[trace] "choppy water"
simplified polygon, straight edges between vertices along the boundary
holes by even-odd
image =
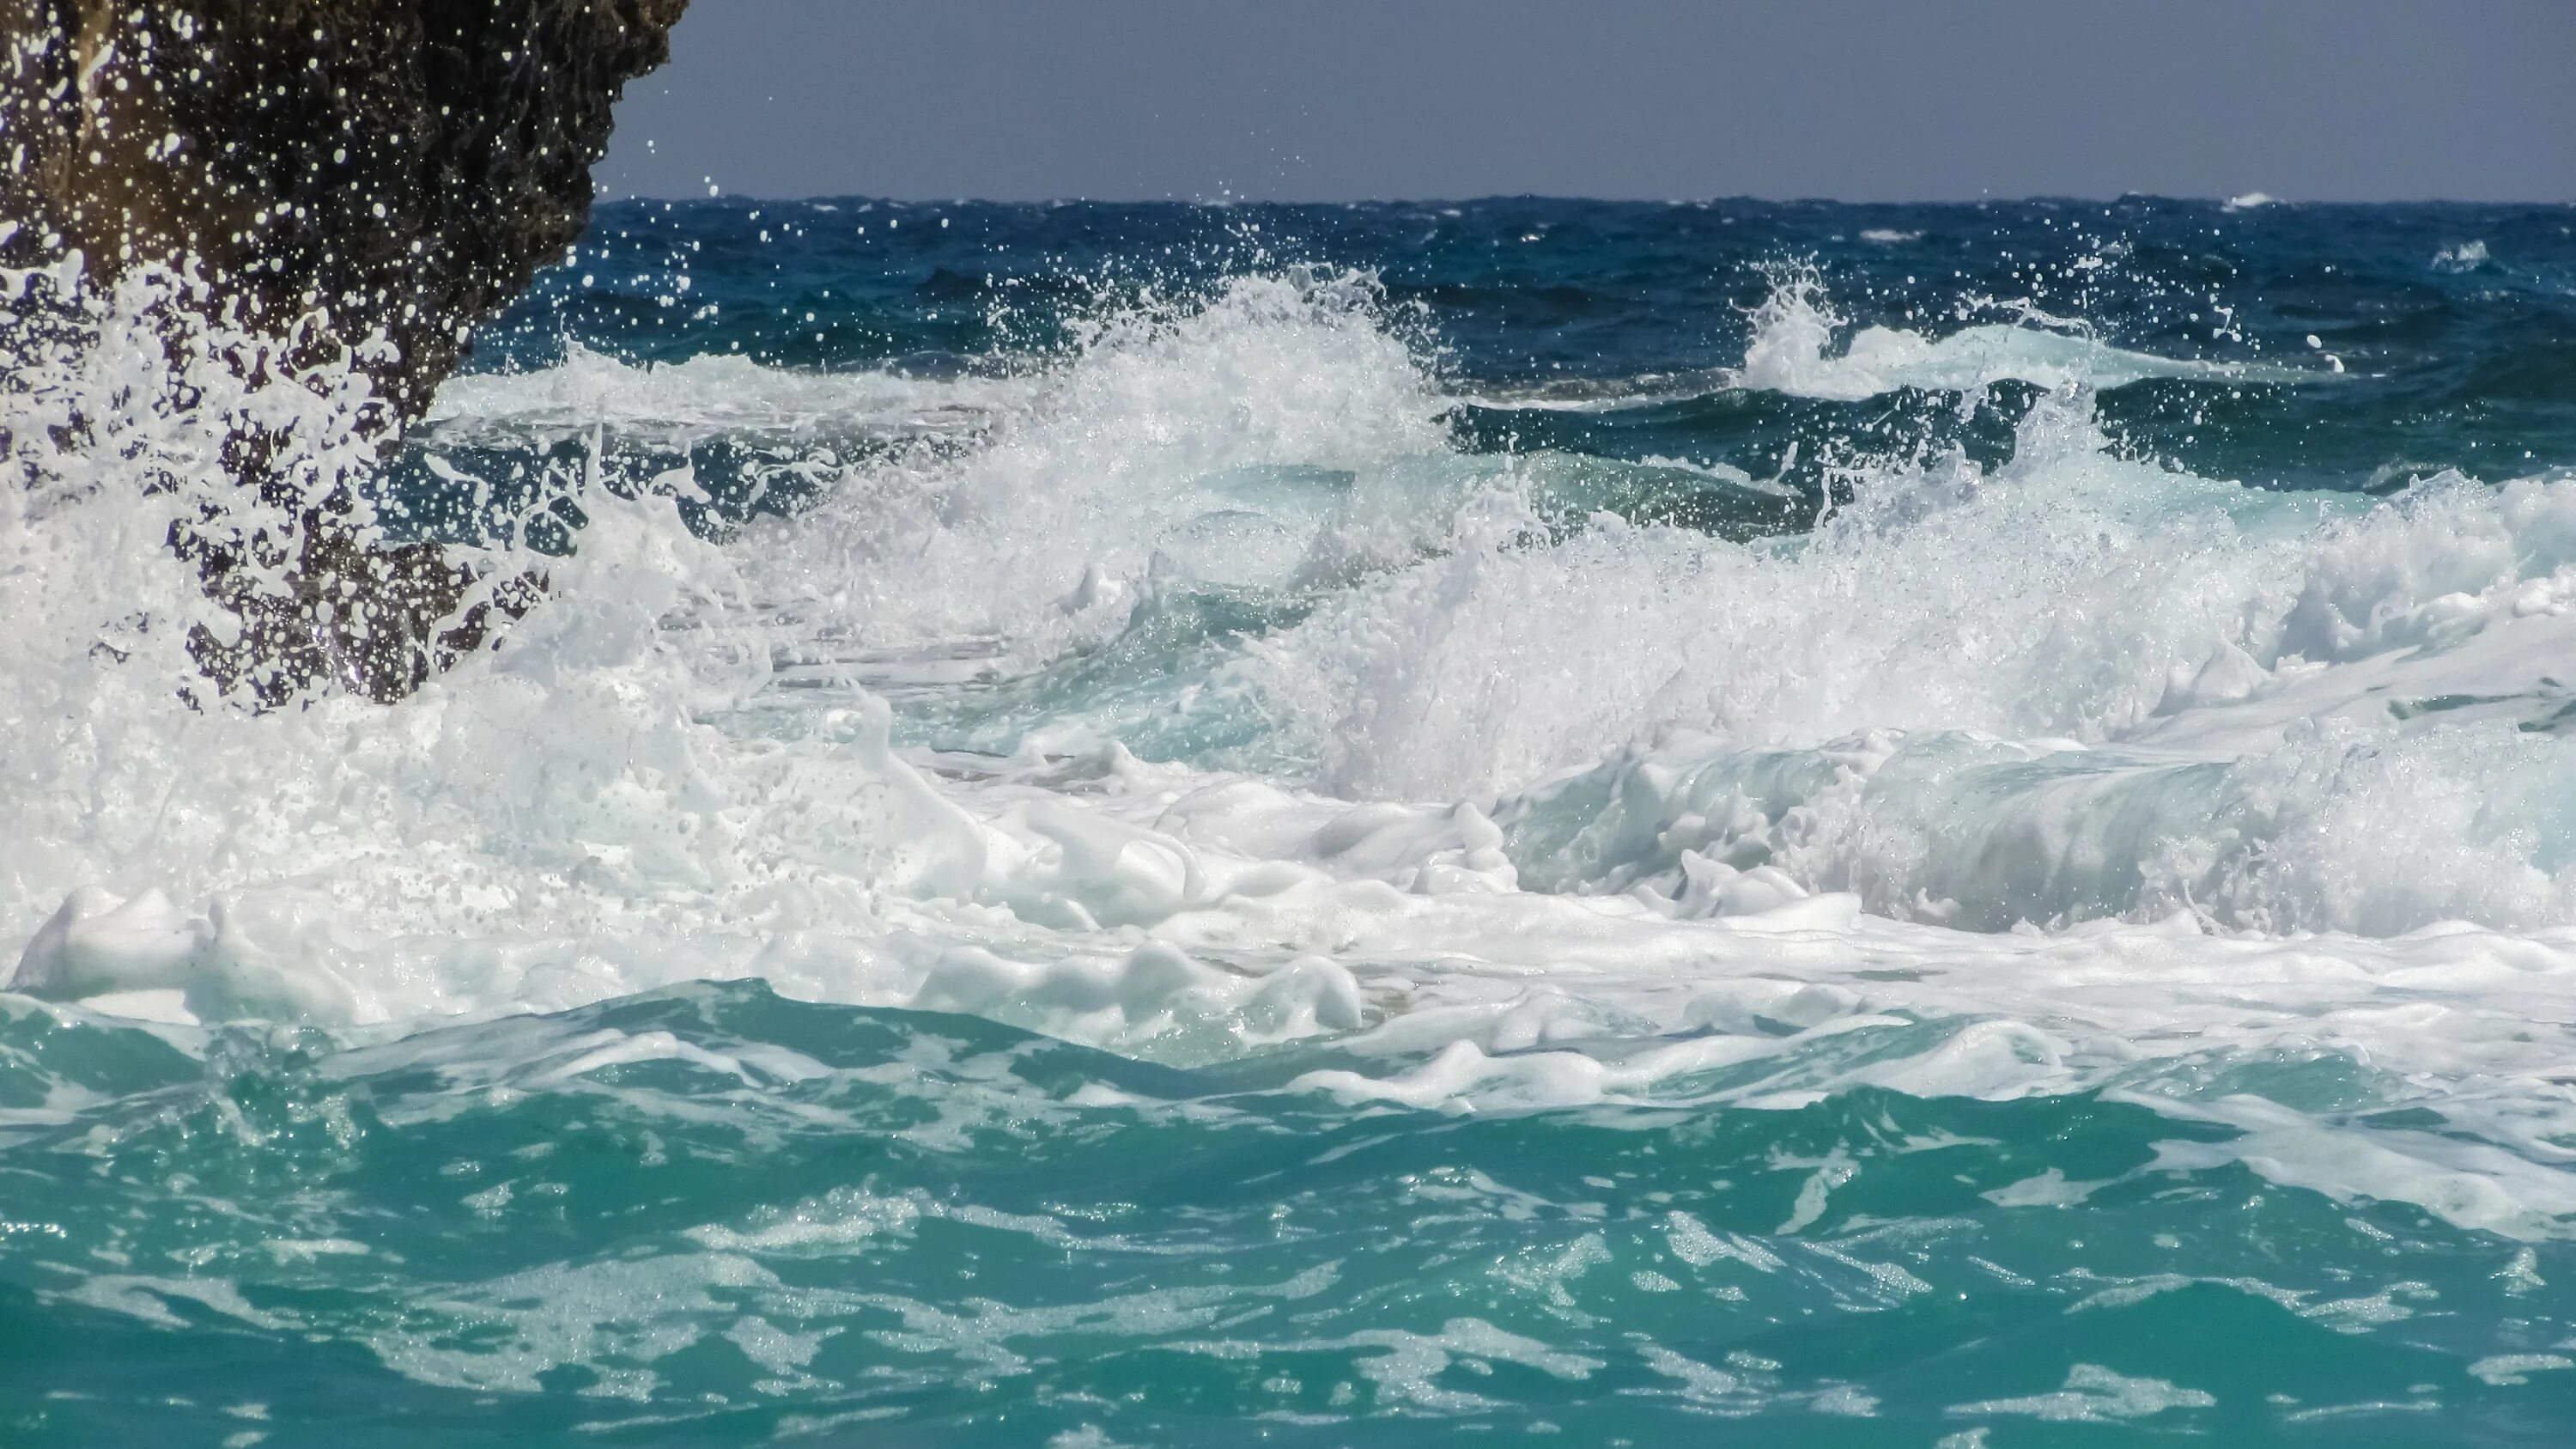
[[[189,577],[161,548],[174,509],[223,494],[211,416],[287,416],[327,476],[356,401],[192,371],[175,392],[137,289],[100,306],[102,340],[0,387],[20,487],[0,487],[0,956],[22,951],[0,1009],[0,1440],[13,1443],[1409,1443],[1470,1429],[1598,1443],[2108,1444],[2194,1433],[2220,1443],[2560,1444],[2576,1414],[2576,284],[2576,210],[2041,203],[1942,208],[1500,202],[1343,208],[910,205],[623,204],[506,319],[372,494],[387,524],[545,571],[549,600],[495,650],[395,708],[334,696],[263,716],[182,702]]]

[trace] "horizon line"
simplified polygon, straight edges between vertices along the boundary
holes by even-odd
[[[1108,205],[1357,207],[1407,205],[1469,206],[1508,202],[1543,202],[1676,207],[1745,203],[1774,206],[1924,207],[1963,208],[2002,204],[2068,203],[2083,205],[2154,202],[2212,205],[2240,210],[2279,208],[2456,207],[2576,208],[2576,196],[2537,198],[2395,197],[2391,198],[2283,197],[2255,190],[2229,196],[2131,191],[2105,195],[2048,192],[1908,199],[1850,199],[1826,196],[1767,196],[1745,193],[1677,197],[1607,196],[1543,192],[1493,192],[1468,195],[1396,195],[1323,198],[1219,195],[1063,195],[1010,197],[879,193],[860,191],[786,194],[723,190],[704,195],[656,191],[621,191],[602,185],[594,198],[601,203],[648,201],[704,203],[711,201],[774,204],[856,201],[913,206],[952,205],[1031,206]]]

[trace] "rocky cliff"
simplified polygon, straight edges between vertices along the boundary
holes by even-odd
[[[386,441],[419,416],[463,355],[470,328],[516,295],[583,232],[594,191],[589,170],[604,152],[623,83],[662,64],[686,0],[0,0],[0,264],[37,265],[78,248],[95,284],[148,264],[193,272],[209,283],[186,304],[281,343],[277,358],[290,372],[342,361],[371,379]],[[328,679],[383,699],[405,693],[533,596],[533,579],[483,588],[433,545],[389,546],[353,522],[346,483],[320,488],[274,464],[282,441],[251,432],[231,440],[227,457],[241,485],[272,505],[255,524],[236,524],[220,506],[174,530],[173,547],[198,564],[209,592],[243,623],[237,639],[195,638],[196,656],[223,688],[273,705]]]

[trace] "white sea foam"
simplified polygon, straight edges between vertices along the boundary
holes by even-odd
[[[1602,412],[1667,403],[1737,388],[1831,401],[1859,401],[1908,389],[1969,394],[2010,380],[2052,388],[2081,385],[2100,392],[2158,378],[2280,385],[2307,383],[2343,370],[2336,360],[2327,372],[2246,361],[2167,358],[2111,346],[2078,322],[2048,316],[2032,306],[1986,302],[1983,309],[2015,320],[1971,324],[1943,334],[1874,325],[1853,328],[1829,298],[1823,274],[1808,266],[1780,265],[1767,269],[1768,292],[1750,316],[1751,332],[1740,366],[1706,371],[1544,383],[1479,391],[1468,399],[1481,406],[1541,411]],[[1920,233],[1871,231],[1862,238],[1885,245],[1915,240]]]
[[[2488,246],[2484,241],[2475,239],[2441,248],[2432,259],[2432,269],[2438,272],[2457,274],[2473,271],[2486,265],[2490,259]]]
[[[1750,546],[1603,518],[1569,531],[1536,524],[1528,463],[1461,458],[1435,419],[1446,400],[1355,278],[1246,278],[1210,302],[1111,318],[1063,368],[993,395],[973,443],[836,464],[821,506],[720,547],[689,536],[668,499],[589,492],[579,555],[549,566],[549,599],[502,645],[392,708],[333,698],[268,716],[187,706],[176,624],[202,608],[163,542],[179,498],[130,486],[147,464],[217,490],[206,417],[170,405],[158,340],[111,308],[110,339],[7,395],[11,438],[77,402],[116,446],[21,458],[35,486],[0,490],[0,737],[0,938],[22,947],[14,990],[211,1021],[252,1014],[352,1025],[567,1006],[688,978],[757,975],[798,996],[973,1012],[1179,1062],[1321,1035],[1350,1054],[1298,1090],[1440,1110],[1689,1099],[1786,1106],[1854,1086],[1998,1097],[2100,1088],[2239,1135],[2187,1145],[2327,1195],[2396,1197],[2463,1224],[2526,1238],[2562,1233],[2576,1208],[2561,1150],[2576,994],[2576,835],[2548,665],[2576,639],[2576,481],[2439,479],[2390,501],[2270,495],[2112,458],[2089,421],[2105,353],[2069,358],[2001,469],[1949,459],[1853,470],[1853,500],[1808,538]],[[1115,637],[1175,578],[1301,596],[1313,609],[1226,668],[1273,728],[1314,746],[1311,776],[1148,764],[1071,724],[1013,758],[934,773],[900,750],[862,677],[891,650],[1029,669]],[[2441,1113],[2446,1132],[2380,1130],[2241,1098],[2208,1060],[2348,1056],[2371,1102]],[[696,365],[651,374],[673,417],[719,421],[760,375]],[[303,415],[326,446],[365,403],[358,383],[326,376],[236,401]],[[2104,1377],[2029,1400],[2107,1416],[2145,1391]],[[639,1035],[529,1066],[566,1072],[669,1047]],[[585,404],[570,378],[521,424],[578,429]],[[465,425],[478,383],[440,405]]]
[[[928,379],[881,371],[825,373],[765,366],[741,357],[708,355],[668,364],[628,364],[575,343],[560,363],[530,372],[475,374],[454,379],[441,388],[427,419],[442,439],[523,439],[531,430],[580,434],[603,426],[645,440],[680,441],[721,433],[787,433],[949,434],[973,431],[1026,395],[1020,379],[968,377]]]
[[[2051,388],[2079,383],[2103,390],[2163,376],[2247,382],[2298,382],[2304,373],[2240,362],[2169,359],[2117,348],[2083,332],[2016,323],[1982,323],[1937,337],[1914,331],[1871,325],[1843,335],[1846,324],[1825,296],[1821,277],[1809,270],[1788,267],[1774,274],[1771,292],[1752,317],[1753,331],[1742,366],[1730,376],[1734,386],[1811,398],[1854,401],[1910,388],[1966,392],[2013,380]]]

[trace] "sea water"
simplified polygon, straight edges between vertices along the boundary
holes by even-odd
[[[900,204],[863,200],[608,205],[379,468],[359,377],[243,366],[246,338],[171,345],[153,282],[131,279],[0,386],[0,979],[0,1440],[10,1444],[1413,1444],[1464,1433],[1586,1444],[2566,1443],[2576,1415],[2576,210],[2061,201],[1946,207],[1501,201],[1337,207]],[[187,629],[225,627],[164,543],[180,509],[234,507],[219,442],[257,418],[393,538],[432,537],[546,597],[492,647],[393,707],[329,692],[265,713],[216,700],[186,657]]]

